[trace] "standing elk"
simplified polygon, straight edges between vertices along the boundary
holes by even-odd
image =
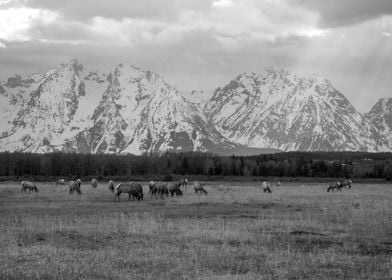
[[[120,183],[114,188],[113,192],[115,193],[114,201],[116,201],[116,198],[119,202],[121,193],[128,193],[130,199],[132,197],[133,201],[135,199],[139,200],[137,201],[143,200],[143,189],[141,184],[139,183]]]
[[[268,193],[272,193],[272,188],[271,184],[266,181],[263,181],[262,186],[264,194],[266,192]]]
[[[205,187],[205,183],[194,182],[194,189],[196,194],[203,194],[203,193],[207,195],[208,193],[206,189],[205,191],[204,185]]]
[[[22,192],[26,193],[27,188],[28,189],[30,194],[30,192],[38,192],[38,190],[37,186],[33,183],[29,181],[22,181],[21,184],[22,187],[21,192],[24,193]]]
[[[75,181],[71,180],[68,184],[69,188],[69,193],[71,194],[75,192],[76,190],[76,193],[81,194],[81,190],[80,186],[81,184],[81,180],[79,179]]]
[[[154,197],[157,198],[164,198],[164,195],[169,196],[169,192],[167,186],[167,184],[162,182],[155,182],[152,189],[152,195],[156,196]]]
[[[188,180],[185,178],[184,178],[179,181],[180,187],[183,186],[184,186],[184,189],[186,189],[188,184]]]
[[[110,180],[109,179],[108,185],[108,189],[112,192],[114,192],[115,186],[115,185],[114,181]]]
[[[98,181],[94,178],[91,180],[92,188],[94,188],[94,189],[98,187]]]
[[[171,196],[174,196],[175,193],[178,197],[178,195],[182,195],[182,192],[180,188],[181,185],[180,182],[170,182],[166,184],[166,187]]]
[[[153,195],[157,196],[156,195],[156,191],[155,184],[158,182],[150,181],[149,184],[149,192],[148,192],[152,198]]]

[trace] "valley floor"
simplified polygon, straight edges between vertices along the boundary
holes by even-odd
[[[114,196],[103,182],[96,190],[88,184],[82,185],[82,195],[69,195],[67,186],[57,186],[53,183],[38,183],[39,193],[22,194],[17,183],[0,183],[0,279],[392,279],[392,186],[384,184],[354,184],[353,188],[337,193],[326,193],[327,185],[316,183],[283,183],[281,187],[274,187],[272,194],[264,193],[257,182],[212,182],[205,185],[209,195],[198,196],[190,185],[183,196],[160,199],[151,198],[147,193],[148,185],[144,184],[145,200],[141,202],[131,201],[123,194],[120,202],[113,202]]]

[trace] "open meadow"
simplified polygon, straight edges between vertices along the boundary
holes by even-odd
[[[0,279],[392,279],[392,184],[353,184],[352,189],[345,189],[341,192],[326,193],[328,184],[314,183],[286,183],[274,188],[272,194],[263,193],[259,182],[212,182],[205,185],[209,195],[195,195],[191,183],[182,196],[157,199],[149,197],[147,183],[143,184],[145,196],[144,201],[128,201],[127,194],[122,194],[119,202],[113,202],[114,194],[109,191],[106,183],[100,183],[96,190],[86,183],[82,184],[82,195],[69,194],[68,186],[51,183],[37,183],[40,192],[23,194],[18,183],[0,183]]]

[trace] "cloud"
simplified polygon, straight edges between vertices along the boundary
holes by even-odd
[[[207,91],[226,83],[235,76],[244,71],[262,72],[267,65],[275,65],[306,74],[317,73],[328,78],[363,111],[372,104],[368,96],[374,98],[390,93],[392,69],[392,40],[387,39],[392,32],[392,17],[384,14],[389,13],[388,2],[381,0],[376,1],[352,0],[341,1],[301,0],[271,0],[267,1],[249,0],[113,0],[109,1],[87,0],[82,1],[76,0],[63,1],[55,0],[0,0],[0,77],[7,77],[12,73],[23,73],[42,72],[75,57],[80,59],[87,65],[111,70],[116,63],[132,63],[159,73],[181,90],[203,89]]]
[[[11,2],[13,1],[11,0],[0,0],[0,6],[5,6],[5,5],[10,3]]]
[[[320,25],[324,28],[331,28],[351,25],[378,18],[384,15],[392,15],[392,1],[388,0],[343,0],[345,1],[337,0],[294,0],[294,3],[310,9],[318,13],[320,17]]]
[[[57,16],[54,12],[48,10],[44,10],[28,8],[20,7],[22,8],[18,8],[0,9],[0,39],[11,41],[25,41],[31,39],[29,32],[30,27],[36,24],[45,25],[55,21]]]
[[[67,19],[82,21],[87,21],[92,18],[97,17],[102,17],[114,19],[133,18],[144,18],[148,19],[155,18],[159,18],[169,20],[175,19],[180,12],[186,10],[194,10],[199,11],[204,10],[208,10],[210,7],[211,0],[200,0],[196,1],[192,0],[114,0],[106,1],[108,0],[69,0],[65,1],[61,0],[18,0],[23,1],[23,5],[33,8],[46,9],[57,11]]]
[[[218,0],[214,1],[211,5],[211,7],[216,8],[222,8],[229,7],[234,5],[234,2],[230,0]]]
[[[82,7],[91,0],[84,1],[76,7],[75,0],[68,1],[26,0],[31,7],[16,7],[0,10],[4,15],[2,24],[0,28],[0,38],[10,41],[37,40],[56,43],[61,42],[72,44],[89,44],[94,43],[112,45],[144,46],[149,44],[166,45],[171,45],[183,42],[186,35],[195,31],[205,32],[223,51],[232,53],[239,50],[250,41],[255,42],[262,40],[276,40],[277,38],[294,36],[315,37],[324,35],[325,31],[314,27],[317,20],[316,15],[300,7],[295,9],[284,1],[274,1],[262,2],[254,0],[239,0],[235,2],[230,0],[219,0],[212,2],[206,7],[206,1],[201,1],[199,5],[194,5],[192,1],[165,0],[164,3],[172,3],[168,7],[163,5],[164,9],[173,10],[171,14],[177,15],[170,19],[159,17],[146,18],[144,12],[140,11],[138,17],[122,17],[126,12],[120,14],[120,10],[126,10],[128,4],[123,3],[123,8],[115,11],[106,11],[103,4],[108,2],[98,2],[87,9]],[[78,15],[74,14],[74,18],[70,18],[66,15],[75,8],[88,13],[83,20],[78,20]],[[135,14],[140,1],[132,1],[136,8]],[[152,10],[159,10],[161,6],[159,5]],[[212,7],[225,7],[225,9],[217,9]],[[122,0],[112,0],[120,4]],[[87,20],[87,15],[92,17]],[[147,7],[146,3],[143,7]],[[104,16],[100,16],[101,12]]]
[[[156,22],[152,22],[135,19],[129,19],[117,20],[99,17],[95,17],[87,24],[75,21],[62,21],[44,25],[39,24],[31,26],[30,33],[31,37],[37,40],[52,42],[57,42],[62,41],[71,44],[99,44],[116,46],[117,45],[132,46],[136,44],[140,44],[142,45],[151,42],[156,31],[163,27]]]

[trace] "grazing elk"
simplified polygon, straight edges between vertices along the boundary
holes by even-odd
[[[141,184],[139,183],[132,183],[130,184],[134,186],[134,191],[130,192],[129,195],[129,199],[132,198],[132,200],[138,199],[137,200],[139,201],[144,199],[143,188]]]
[[[22,187],[21,192],[27,193],[26,192],[27,188],[29,190],[29,194],[31,192],[38,192],[38,190],[37,186],[33,183],[29,181],[22,181],[21,184]]]
[[[164,196],[165,194],[167,198],[169,196],[169,192],[167,186],[167,184],[165,183],[160,182],[156,182],[153,187],[153,192],[152,192],[155,196],[155,198],[164,198]]]
[[[114,201],[116,201],[117,198],[118,202],[120,200],[119,197],[121,193],[128,193],[130,199],[132,197],[133,201],[135,199],[139,200],[137,201],[143,200],[143,189],[141,184],[131,182],[133,183],[120,183],[115,187],[113,192],[115,193]]]
[[[81,190],[80,186],[81,182],[79,178],[78,180],[74,181],[72,180],[68,183],[69,189],[69,193],[71,194],[75,192],[75,190],[79,195],[81,194]]]
[[[65,185],[65,180],[63,179],[59,179],[56,183],[56,185]]]
[[[339,182],[332,182],[331,184],[330,182],[329,188],[328,186],[327,192],[333,191],[334,193],[335,189],[337,191],[341,191],[342,187],[341,183]]]
[[[206,189],[205,191],[204,185],[205,187],[205,183],[194,182],[194,189],[196,194],[203,194],[203,193],[207,195],[208,193]]]
[[[178,197],[178,195],[182,195],[182,190],[181,192],[180,186],[181,186],[179,182],[170,182],[166,184],[166,187],[171,196],[174,196],[175,193]]]
[[[263,192],[272,193],[272,188],[271,184],[266,181],[262,181],[264,182],[262,184]]]
[[[92,188],[97,188],[98,186],[98,181],[94,178],[91,180]]]
[[[346,179],[340,182],[339,182],[341,186],[341,187],[350,188],[351,188],[352,184],[352,181],[348,178],[346,178]]]

